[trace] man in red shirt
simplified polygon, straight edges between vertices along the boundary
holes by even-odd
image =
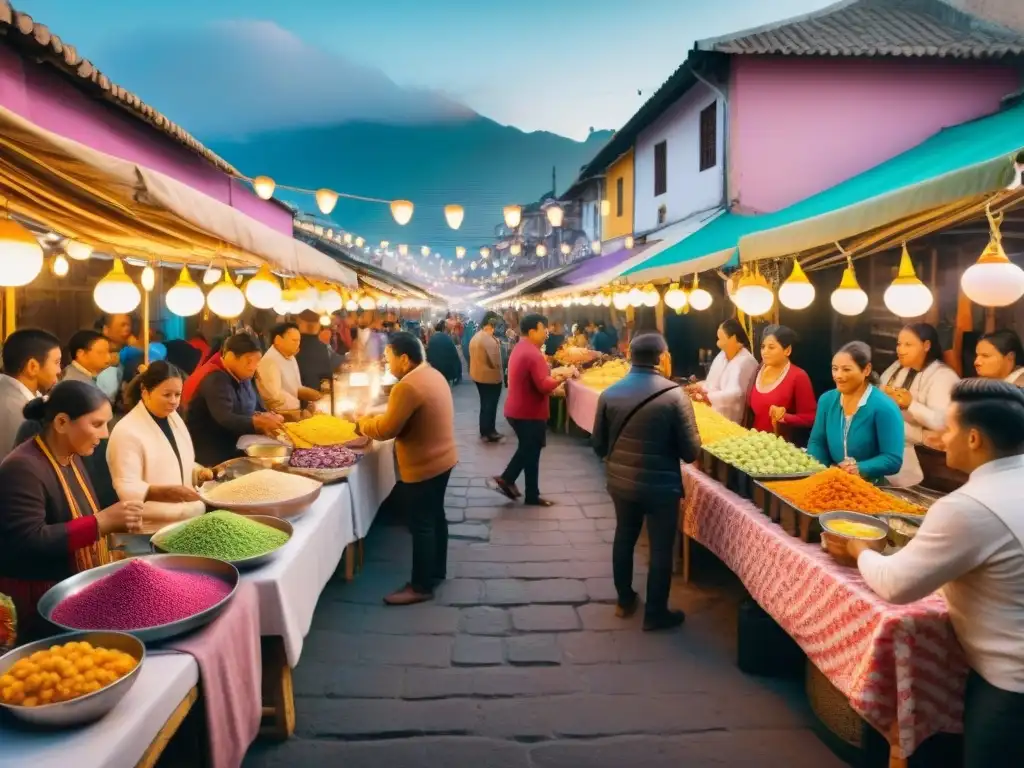
[[[518,438],[517,449],[503,474],[490,480],[488,486],[511,499],[516,500],[521,494],[516,485],[519,474],[525,473],[525,504],[533,506],[551,506],[552,502],[541,498],[539,491],[539,469],[541,449],[545,446],[550,394],[565,380],[574,376],[577,372],[572,367],[549,370],[542,348],[548,336],[547,317],[537,314],[528,314],[520,322],[521,338],[512,351],[508,363],[508,391],[504,411],[507,420]]]

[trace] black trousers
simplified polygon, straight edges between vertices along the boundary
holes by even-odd
[[[499,382],[493,384],[476,382],[480,400],[479,428],[481,437],[489,437],[497,433],[496,424],[497,410],[501,395],[502,386]]]
[[[630,602],[635,594],[632,587],[634,551],[646,516],[650,553],[650,560],[645,611],[648,616],[656,616],[667,612],[672,573],[673,548],[678,520],[679,500],[640,503],[613,497],[616,516],[616,526],[612,553],[614,582],[620,604]]]
[[[1024,723],[1024,693],[1011,692],[993,686],[972,670],[967,681],[964,709],[964,768],[994,768],[998,766],[1024,766],[1024,742],[1019,731]]]
[[[539,487],[539,474],[540,454],[546,442],[547,421],[541,420],[526,420],[509,418],[508,421],[519,440],[516,451],[502,475],[505,482],[511,484],[516,482],[520,474],[525,474],[525,491],[524,500],[528,503],[535,502],[540,498]]]
[[[444,500],[451,469],[439,475],[421,482],[407,483],[401,482],[396,486],[397,498],[407,512],[413,547],[411,584],[418,592],[433,592],[434,580],[446,578],[448,538],[448,525],[445,513]]]

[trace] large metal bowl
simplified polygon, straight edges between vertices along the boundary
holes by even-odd
[[[165,640],[199,629],[214,620],[227,606],[234,594],[240,577],[237,569],[231,564],[211,558],[169,554],[154,554],[144,558],[152,565],[170,570],[202,574],[216,577],[228,584],[231,590],[221,601],[207,609],[190,617],[166,624],[133,630],[127,632],[146,644]],[[54,621],[51,617],[57,605],[65,599],[81,591],[95,582],[126,566],[134,557],[84,571],[51,587],[39,600],[37,608],[39,615],[54,625],[66,631],[78,631],[75,627],[67,626]]]
[[[192,518],[191,520],[180,521],[164,527],[153,534],[151,541],[153,551],[159,553],[176,554],[164,547],[164,542],[171,533],[196,519]],[[238,560],[229,560],[225,561],[240,570],[254,568],[264,564],[273,558],[287,543],[287,540],[281,547],[263,554]],[[283,532],[291,539],[294,530],[292,524],[287,520],[271,516],[259,515],[246,515],[247,519],[254,521]]]
[[[247,457],[262,466],[267,468],[287,465],[292,453],[292,447],[284,444],[256,444],[248,446],[244,451]]]
[[[818,518],[822,530],[821,535],[821,547],[840,564],[852,567],[856,566],[856,562],[848,553],[847,542],[855,538],[864,542],[873,550],[881,552],[886,548],[889,531],[889,527],[886,521],[870,515],[849,511],[834,511],[820,514]],[[829,522],[846,521],[871,526],[877,531],[877,535],[871,538],[853,537],[837,532],[829,528]]]
[[[302,496],[283,502],[274,501],[270,502],[224,502],[211,499],[208,495],[211,490],[219,485],[220,481],[210,481],[202,485],[198,490],[198,495],[209,507],[215,510],[225,510],[248,515],[263,515],[281,518],[295,518],[304,513],[310,505],[314,503],[320,495],[322,483],[312,491]]]
[[[36,726],[51,728],[63,728],[84,725],[98,720],[106,715],[123,699],[137,679],[146,655],[144,643],[129,634],[118,632],[85,631],[70,633],[44,639],[16,648],[0,658],[0,677],[4,674],[18,661],[38,651],[70,642],[87,642],[95,647],[126,652],[137,660],[138,664],[130,673],[98,691],[64,702],[28,707],[0,703],[0,708],[7,710],[13,717]]]

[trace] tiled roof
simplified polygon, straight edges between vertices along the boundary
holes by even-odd
[[[80,55],[75,47],[51,32],[47,26],[34,21],[32,17],[13,8],[7,0],[0,0],[0,35],[16,46],[48,61],[74,78],[81,87],[108,101],[125,109],[175,141],[185,146],[221,170],[232,175],[239,175],[238,171],[225,160],[207,148],[186,130],[146,103],[133,93],[114,83],[91,62]]]
[[[975,59],[1024,55],[1024,34],[1003,26],[980,19],[955,8],[943,0],[845,0],[813,13],[730,35],[697,42],[698,50],[734,55],[765,54],[791,55],[940,57]]]

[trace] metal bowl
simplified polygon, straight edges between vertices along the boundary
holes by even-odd
[[[267,468],[277,466],[286,465],[292,454],[292,447],[282,444],[256,444],[248,446],[244,451],[247,457]]]
[[[164,527],[154,533],[151,540],[152,550],[157,553],[176,554],[163,547],[163,542],[172,532],[196,519],[180,521]],[[288,521],[277,517],[261,515],[246,515],[247,519],[254,521],[283,532],[291,539],[294,530],[292,524]],[[238,560],[229,560],[225,561],[240,570],[258,567],[272,559],[277,552],[286,545],[287,540],[281,547],[260,555]]]
[[[295,518],[304,513],[308,507],[316,501],[321,491],[322,483],[312,491],[299,497],[283,502],[226,502],[210,499],[208,495],[211,490],[219,485],[219,481],[212,481],[203,484],[198,490],[198,495],[210,508],[235,512],[240,514],[253,515],[263,515],[281,518]]]
[[[202,627],[214,620],[227,606],[234,594],[240,577],[238,571],[233,565],[211,558],[169,554],[154,554],[144,558],[153,565],[170,570],[197,573],[217,577],[230,586],[230,591],[220,602],[195,615],[166,624],[126,631],[145,643],[151,643],[182,635]],[[39,601],[37,609],[40,616],[65,631],[78,631],[74,628],[53,621],[52,614],[59,603],[101,579],[126,566],[134,558],[130,558],[78,573],[50,588]]]
[[[821,526],[821,545],[836,561],[843,565],[854,567],[857,562],[848,554],[847,542],[853,538],[866,542],[869,547],[875,551],[882,552],[886,547],[889,528],[886,521],[870,515],[849,511],[834,511],[820,514],[818,520]],[[852,537],[833,531],[828,526],[828,522],[846,521],[868,525],[877,530],[877,537],[868,539],[859,537]]]
[[[879,515],[880,519],[885,520],[889,526],[889,540],[896,547],[906,546],[916,535],[920,526],[923,521],[923,517],[893,513]]]
[[[62,728],[84,725],[100,719],[117,706],[131,688],[137,679],[146,655],[145,647],[140,640],[127,633],[94,631],[85,631],[64,634],[30,643],[15,649],[0,658],[0,675],[4,674],[18,661],[31,655],[37,651],[45,650],[54,645],[62,645],[69,642],[87,642],[95,647],[123,651],[139,661],[131,672],[104,688],[69,701],[29,707],[0,703],[0,708],[8,711],[13,717],[33,725],[51,728]]]

